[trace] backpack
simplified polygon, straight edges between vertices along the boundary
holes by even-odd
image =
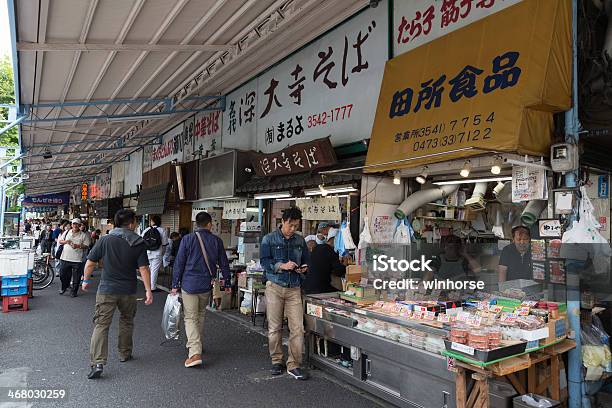
[[[144,233],[143,238],[146,248],[150,251],[154,251],[160,248],[162,244],[162,238],[160,233],[157,227],[151,227]]]

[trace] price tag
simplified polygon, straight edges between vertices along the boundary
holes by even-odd
[[[443,323],[450,323],[452,317],[444,313],[440,313],[437,317],[437,321]]]
[[[425,311],[423,317],[424,320],[433,321],[436,319],[436,315],[435,312],[431,311]]]
[[[376,301],[373,306],[375,308],[383,308],[385,304],[385,302],[383,301]]]
[[[472,326],[474,327],[478,327],[480,326],[482,321],[482,317],[480,316],[474,316],[476,315],[469,317],[466,322],[467,324]]]
[[[365,310],[359,309],[355,308],[357,309],[354,309],[354,312],[362,315],[367,315],[367,312]]]
[[[477,309],[480,310],[488,310],[489,308],[489,303],[486,301],[479,301],[478,304]]]
[[[454,350],[458,351],[465,354],[471,355],[473,356],[475,352],[475,349],[466,345],[465,345],[458,343],[452,342],[451,345],[451,349]]]
[[[501,313],[503,310],[503,306],[497,305],[490,305],[489,310],[490,311],[494,313]]]
[[[307,314],[313,316],[320,318],[324,317],[323,316],[323,307],[321,306],[308,303],[307,306]]]
[[[500,321],[502,322],[511,323],[516,321],[518,316],[516,313],[509,313],[503,312],[500,317]]]
[[[525,316],[529,315],[530,309],[529,307],[525,306],[517,309],[517,314],[520,316]]]
[[[447,357],[447,370],[450,371],[454,371],[455,367],[456,361],[454,357]]]
[[[423,318],[424,312],[420,311],[414,311],[412,317],[413,319],[422,320]]]
[[[466,322],[470,317],[470,313],[462,311],[463,312],[459,312],[456,317],[456,320],[462,322]]]

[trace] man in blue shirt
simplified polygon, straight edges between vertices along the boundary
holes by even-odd
[[[202,348],[201,335],[203,328],[205,312],[211,296],[212,284],[216,277],[217,267],[221,269],[226,293],[231,293],[231,279],[228,261],[222,240],[218,237],[211,233],[212,223],[212,217],[206,212],[201,212],[196,215],[196,232],[187,235],[181,239],[179,249],[174,262],[172,294],[176,296],[180,287],[182,295],[185,324],[187,339],[188,357],[184,364],[185,367],[193,367],[202,365]]]
[[[303,237],[295,233],[301,224],[302,215],[300,209],[292,207],[283,211],[281,227],[263,238],[260,248],[260,261],[266,275],[266,293],[269,349],[272,361],[271,375],[279,375],[283,373],[282,323],[285,315],[287,317],[290,334],[288,347],[287,372],[296,379],[303,380],[307,378],[300,368],[302,360],[304,335],[303,316],[303,308],[301,294],[301,287],[304,281],[309,257],[309,252]]]

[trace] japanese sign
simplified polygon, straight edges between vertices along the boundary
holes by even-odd
[[[226,109],[223,114],[223,147],[259,151],[267,153],[282,149],[293,144],[305,142],[331,135],[332,143],[336,145],[365,139],[369,137],[377,102],[373,96],[378,94],[385,62],[388,58],[388,8],[385,3],[376,8],[369,8],[299,51],[227,96]]]
[[[144,150],[144,170],[145,172],[170,162],[175,159],[180,162],[184,162],[184,148],[185,142],[184,138],[185,132],[185,125],[182,123],[173,128],[163,135],[161,145],[156,145],[146,146]],[[193,143],[193,137],[190,142]]]
[[[246,219],[247,200],[227,200],[229,201],[224,201],[223,206],[223,214],[222,219]]]
[[[539,220],[539,233],[540,237],[561,237],[561,225],[559,219],[551,219],[549,220]]]
[[[43,195],[25,196],[22,202],[23,207],[44,206],[51,206],[68,205],[70,198],[70,192],[62,192],[64,193],[49,194]]]
[[[194,151],[197,151],[202,157],[206,157],[208,152],[220,149],[221,145],[222,124],[221,121],[222,118],[221,111],[214,111],[212,112],[204,112],[195,116],[194,141]]]
[[[273,176],[305,172],[335,164],[337,160],[329,138],[325,138],[306,143],[297,144],[277,152],[269,154],[265,154],[255,153],[251,154],[251,162],[257,174],[261,176]]]
[[[195,117],[191,117],[183,122],[183,129],[181,135],[183,146],[183,155],[182,160],[178,161],[187,162],[191,161],[196,158],[194,153],[195,131]]]
[[[90,186],[90,199],[99,200],[109,198],[110,194],[111,178],[111,172],[96,175],[94,181]]]
[[[421,0],[419,1],[394,1],[393,20],[393,52],[394,56],[404,53],[433,40],[518,3],[522,0]]]
[[[336,195],[333,197],[320,197],[308,198],[296,200],[296,205],[302,212],[302,218],[306,220],[337,221],[341,221],[341,213],[339,199]]]
[[[548,193],[546,173],[546,169],[522,166],[513,166],[512,177],[512,201],[516,202],[536,200],[543,200],[548,198]]]
[[[81,198],[82,202],[85,202],[88,198],[88,184],[86,183],[82,183],[81,188]]]
[[[411,167],[481,154],[492,151],[539,155],[548,154],[552,131],[552,114],[569,109],[571,100],[571,2],[567,0],[551,2],[544,0],[523,0],[515,5],[403,54],[387,62],[367,158],[368,172],[378,172],[397,168],[396,161],[403,162],[402,166]]]

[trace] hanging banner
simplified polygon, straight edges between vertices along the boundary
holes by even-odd
[[[100,200],[104,199],[109,198],[110,194],[111,178],[111,172],[96,175],[93,184],[90,185],[90,199],[96,200]]]
[[[455,1],[422,0],[418,1],[393,1],[393,52],[394,56],[404,53],[451,32],[463,27],[520,2],[522,0],[473,0]]]
[[[277,152],[269,154],[251,153],[251,160],[252,165],[259,176],[272,176],[292,174],[311,171],[317,169],[327,167],[336,164],[337,160],[329,138],[315,140],[312,142],[297,144]]]
[[[339,199],[336,195],[333,197],[319,197],[300,199],[296,200],[296,205],[302,212],[302,219],[307,220],[334,221],[341,221],[341,213]]]
[[[518,202],[536,200],[544,200],[548,198],[548,193],[546,173],[545,169],[536,168],[524,166],[513,166],[512,173],[512,202]]]
[[[405,167],[413,167],[491,152],[517,152],[521,154],[548,155],[553,125],[553,113],[568,110],[571,105],[572,50],[571,35],[571,1],[524,0],[514,5],[399,56],[387,62],[366,162],[369,172],[377,172]]]
[[[212,152],[221,148],[221,133],[222,135],[221,111],[215,111],[211,112],[204,112],[195,116],[194,141],[194,151],[197,151],[203,157],[207,157],[208,153]]]
[[[223,147],[258,151],[269,153],[297,143],[302,143],[331,135],[333,145],[345,144],[369,138],[377,100],[371,96],[378,94],[385,62],[388,58],[388,3],[384,0],[375,8],[368,8],[265,72],[260,76],[226,96],[226,108],[223,114]]]
[[[22,206],[26,207],[43,206],[52,206],[69,205],[70,197],[70,192],[63,192],[61,193],[39,195],[25,196],[22,201]]]
[[[194,139],[195,129],[195,119],[196,118],[192,117],[183,122],[183,129],[181,134],[182,138],[183,148],[183,156],[181,161],[185,163],[196,159],[196,155],[194,153],[194,145],[195,137]]]
[[[232,200],[228,201],[223,201],[223,214],[222,219],[246,219],[247,200]]]

